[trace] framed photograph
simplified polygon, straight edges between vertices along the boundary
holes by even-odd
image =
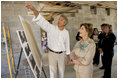
[[[29,59],[33,69],[34,69],[34,68],[36,64],[34,59],[32,55],[30,55]]]
[[[25,51],[27,55],[28,57],[31,51],[29,45],[27,44],[26,48],[25,46]]]
[[[32,51],[30,46],[27,40],[27,38],[25,34],[24,30],[17,30],[17,33],[21,46],[22,47],[24,52],[29,65],[33,73],[36,78],[39,78],[41,73],[41,68],[40,70],[41,66],[37,65],[41,62],[37,60],[36,62],[36,58],[34,57],[37,57],[33,55],[36,55],[33,53],[36,53]],[[40,53],[40,52],[39,51],[39,53]],[[40,58],[39,57],[39,59],[40,59]]]
[[[22,43],[27,42],[27,41],[24,31],[20,31],[18,32],[21,39],[21,41]]]

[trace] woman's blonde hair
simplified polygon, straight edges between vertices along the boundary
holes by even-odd
[[[93,24],[89,23],[83,23],[79,26],[82,27],[83,25],[88,33],[88,36],[91,37],[93,30]]]

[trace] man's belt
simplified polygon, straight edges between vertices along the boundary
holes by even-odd
[[[57,52],[54,51],[48,48],[49,50],[49,51],[59,54],[63,53],[63,51]]]

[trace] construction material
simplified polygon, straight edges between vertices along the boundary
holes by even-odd
[[[6,48],[6,51],[8,63],[10,76],[12,79],[12,73],[10,61],[8,49],[7,40],[6,35],[5,26],[3,26],[4,39]]]
[[[10,50],[12,63],[13,69],[15,73],[15,66],[13,54],[11,42],[11,39],[9,27],[7,27],[8,37]]]

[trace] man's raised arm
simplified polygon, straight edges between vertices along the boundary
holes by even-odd
[[[28,2],[26,2],[26,7],[31,10],[32,10],[35,16],[35,19],[39,14],[39,13],[34,6],[33,6]]]
[[[26,2],[26,7],[31,10],[32,10],[35,16],[35,18],[33,18],[33,22],[34,20],[41,28],[47,32],[48,32],[55,26],[50,23],[41,15],[40,14],[36,9],[36,8],[32,6],[29,2]]]

